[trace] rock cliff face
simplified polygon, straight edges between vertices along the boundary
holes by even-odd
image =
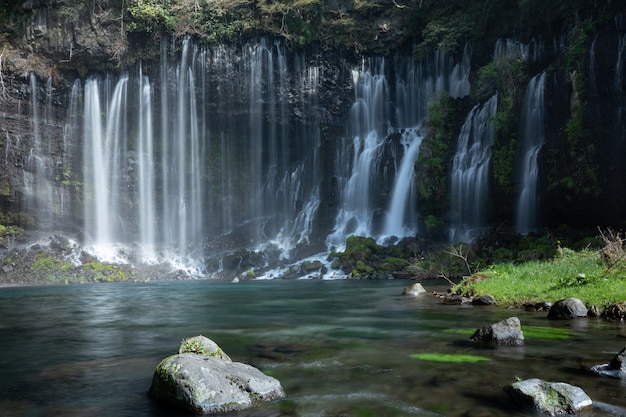
[[[355,181],[362,148],[353,138],[367,139],[365,130],[376,131],[382,146],[371,148],[369,194],[364,203],[369,230],[379,239],[400,165],[409,145],[403,120],[426,110],[423,96],[405,94],[413,81],[434,78],[432,91],[452,79],[484,88],[486,68],[494,62],[493,45],[476,44],[465,65],[461,54],[432,53],[419,65],[411,61],[412,45],[399,21],[372,11],[374,32],[362,53],[312,43],[305,47],[261,37],[203,48],[191,39],[186,53],[181,39],[126,33],[127,18],[116,0],[89,1],[33,0],[24,2],[10,20],[13,31],[0,51],[0,170],[0,225],[16,225],[33,232],[61,231],[89,242],[95,231],[87,226],[102,203],[114,208],[103,226],[126,242],[169,242],[188,256],[190,242],[198,243],[205,265],[219,262],[206,259],[206,252],[228,247],[229,251],[288,234],[291,248],[323,243],[340,222],[338,213],[359,210],[347,204],[350,181]],[[610,8],[558,25],[562,34],[539,34],[527,43],[506,41],[517,61],[524,61],[525,84],[514,87],[523,92],[529,79],[545,71],[545,143],[538,153],[537,230],[566,223],[582,228],[596,225],[599,217],[609,226],[622,227],[626,212],[624,171],[626,110],[626,27],[624,15]],[[510,107],[500,91],[493,156],[487,207],[486,224],[514,223],[520,188],[512,167],[521,130],[519,113],[523,93]],[[88,122],[105,123],[97,129],[110,133],[113,113],[120,115],[119,136],[128,147],[110,167],[111,182],[125,195],[119,203],[97,195],[98,174],[85,175],[97,159],[89,144],[94,135]],[[413,232],[423,234],[449,227],[450,205],[444,201],[435,212],[422,213],[419,206],[428,198],[408,187],[407,209],[422,216]],[[422,145],[419,156],[448,176],[459,132],[449,137],[447,154]],[[150,127],[155,132],[151,159],[145,159],[139,140],[146,127],[140,114],[150,108]],[[475,100],[473,91],[455,96],[458,109],[469,112]],[[358,231],[362,219],[356,214],[341,225],[347,234]],[[87,115],[88,92],[97,92],[102,107]],[[126,85],[121,110],[112,106],[120,81]],[[146,171],[155,195],[142,191],[139,173]],[[171,231],[158,224],[175,215],[182,218]],[[378,1],[372,10],[401,7],[397,2]],[[511,30],[488,34],[483,39],[507,38]],[[174,145],[173,138],[186,134],[195,140]],[[423,216],[435,219],[436,227],[425,227]],[[471,71],[469,77],[458,77],[464,65]],[[158,208],[143,207],[143,200],[150,199]],[[440,180],[445,199],[449,180]],[[419,132],[427,135],[435,129],[431,124]],[[142,101],[143,87],[149,92],[149,101]],[[192,113],[199,115],[192,123],[185,118]],[[502,134],[505,123],[515,126]],[[196,146],[195,159],[186,159]]]

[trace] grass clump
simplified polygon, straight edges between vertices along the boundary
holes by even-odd
[[[458,293],[468,296],[479,294],[492,294],[500,304],[510,304],[517,305],[548,300],[553,301],[570,297],[578,298],[587,305],[606,306],[626,299],[626,281],[625,276],[626,268],[624,247],[619,234],[607,232],[601,235],[606,247],[598,251],[588,250],[575,251],[557,246],[556,256],[550,259],[529,261],[515,265],[509,262],[495,264],[463,280],[455,289]]]

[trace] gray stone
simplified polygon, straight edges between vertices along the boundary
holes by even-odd
[[[498,345],[515,346],[519,346],[524,344],[524,338],[519,319],[516,317],[511,317],[489,326],[484,326],[477,330],[471,337],[471,339],[477,342],[494,344]]]
[[[574,319],[580,317],[587,317],[587,309],[582,301],[576,298],[567,298],[558,301],[553,304],[548,313],[548,319],[559,319],[563,320],[568,319]]]
[[[418,296],[427,292],[420,283],[416,283],[412,285],[403,289],[402,295]]]
[[[591,371],[597,375],[621,379],[626,377],[626,348],[624,348],[614,356],[609,363],[606,364],[596,365],[590,368]]]
[[[472,301],[472,305],[494,305],[497,303],[496,302],[495,298],[491,295],[481,295],[479,296],[475,296]]]
[[[566,414],[573,414],[591,405],[593,400],[580,388],[566,383],[558,382],[549,382],[536,378],[516,382],[510,385],[504,387],[504,391],[517,403],[523,407],[531,408],[552,416]]]
[[[256,368],[247,364],[232,361],[213,341],[203,336],[197,336],[182,341],[179,353],[163,359],[156,367],[149,393],[154,400],[172,405],[196,414],[210,414],[244,410],[253,406],[262,401],[269,401],[286,396],[279,381],[272,377],[266,375]]]

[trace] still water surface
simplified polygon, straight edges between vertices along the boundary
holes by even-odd
[[[249,281],[237,284],[200,281],[141,284],[114,284],[47,287],[0,288],[0,416],[101,416],[182,417],[188,414],[156,406],[146,395],[155,365],[163,358],[176,352],[182,338],[202,334],[214,340],[236,361],[249,363],[280,380],[288,398],[229,416],[245,417],[278,416],[368,417],[397,416],[497,417],[534,415],[511,407],[501,388],[517,380],[536,377],[581,386],[598,404],[581,416],[596,417],[626,415],[626,382],[591,376],[580,371],[580,364],[605,363],[626,344],[625,325],[590,318],[569,322],[549,322],[544,314],[494,307],[445,306],[429,295],[411,299],[400,295],[406,281],[275,281]],[[473,329],[511,316],[519,317],[523,326],[568,329],[570,337],[558,340],[527,336],[525,347],[480,349],[468,341]],[[491,359],[486,362],[459,364],[428,362],[409,357],[417,353],[475,354]]]

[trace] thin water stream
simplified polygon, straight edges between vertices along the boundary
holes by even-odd
[[[287,394],[286,400],[269,403],[234,416],[489,416],[493,417],[533,415],[511,407],[501,387],[518,379],[538,377],[548,380],[569,382],[584,389],[600,405],[581,415],[588,417],[617,415],[626,408],[625,382],[591,376],[580,371],[580,363],[605,363],[626,344],[626,326],[590,318],[569,322],[549,322],[543,314],[496,307],[446,306],[430,295],[414,298],[400,296],[406,281],[318,281],[247,281],[239,284],[206,281],[9,288],[0,288],[0,416],[183,416],[187,414],[157,406],[146,395],[155,365],[162,359],[176,351],[182,338],[199,334],[212,338],[236,361],[247,362],[280,379]],[[470,343],[469,337],[475,328],[515,315],[526,329],[549,327],[568,330],[567,339],[526,338],[525,347],[482,349]],[[472,354],[487,357],[486,362],[458,364],[421,361],[409,356],[418,353]],[[612,415],[603,404],[623,408]],[[429,290],[436,284],[425,282]]]

